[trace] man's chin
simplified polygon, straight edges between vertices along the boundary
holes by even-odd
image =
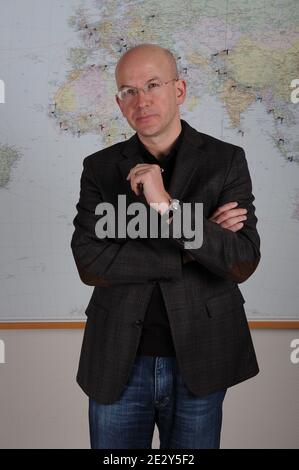
[[[159,133],[160,131],[160,127],[157,123],[153,123],[141,124],[137,122],[135,126],[135,129],[138,134],[146,136],[153,136]]]

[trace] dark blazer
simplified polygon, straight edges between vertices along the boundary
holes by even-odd
[[[260,239],[256,229],[257,219],[253,203],[252,186],[244,151],[242,148],[201,133],[183,121],[185,128],[184,138],[177,156],[168,193],[182,202],[203,202],[203,242],[200,248],[186,251],[191,253],[195,261],[183,263],[184,237],[174,238],[170,229],[170,238],[135,239],[112,237],[102,240],[95,235],[95,226],[100,217],[94,213],[98,202],[110,202],[117,210],[118,194],[126,194],[127,204],[143,201],[150,211],[144,196],[135,196],[126,177],[130,169],[141,162],[136,134],[129,139],[92,154],[84,159],[79,202],[76,207],[78,212],[73,222],[75,227],[71,243],[73,254],[81,280],[86,284],[95,287],[86,311],[87,317],[77,377],[78,383],[88,396],[103,404],[109,404],[119,399],[129,380],[139,342],[144,317],[156,280],[160,284],[170,323],[178,364],[187,386],[192,393],[200,396],[229,387],[256,375],[259,370],[244,309],[244,299],[238,287],[255,271],[260,259]],[[247,209],[247,219],[241,231],[233,232],[209,220],[216,208],[230,201],[238,201],[239,207]]]

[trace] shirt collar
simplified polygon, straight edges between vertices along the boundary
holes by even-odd
[[[181,121],[182,128],[180,133],[173,144],[170,151],[167,155],[164,155],[159,159],[152,155],[144,145],[139,138],[137,133],[137,136],[140,148],[142,154],[149,158],[153,159],[153,160],[162,165],[166,160],[168,161],[170,157],[171,156],[175,155],[179,149],[183,139],[184,129],[184,123]]]

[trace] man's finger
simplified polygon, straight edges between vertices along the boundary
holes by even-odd
[[[135,169],[138,167],[138,169],[141,169],[141,167],[148,167],[149,165],[150,164],[141,163],[139,164],[138,164],[131,168],[126,178],[127,180],[131,178],[132,174],[133,174]]]
[[[247,209],[234,209],[222,214],[215,218],[214,219],[213,221],[219,224],[221,224],[226,221],[239,217],[245,216],[247,213]],[[246,220],[244,219],[243,219],[241,220]]]
[[[216,217],[222,213],[226,211],[236,207],[238,204],[238,202],[231,202],[224,204],[225,205],[218,207],[214,213],[213,212],[212,218]]]
[[[239,209],[231,209],[229,210],[219,214],[218,216],[214,214],[212,216],[209,220],[211,220],[217,223],[220,223],[232,217],[240,215],[243,215],[247,213],[247,209],[241,208]]]
[[[139,163],[130,169],[130,170],[126,178],[127,180],[131,178],[132,174],[136,173],[136,170],[138,166],[138,170],[143,170],[148,169],[154,164],[143,163]]]
[[[140,191],[143,185],[142,179],[140,175],[136,176],[131,180],[131,187],[135,194],[138,195],[140,194]]]
[[[225,228],[229,228],[234,225],[241,222],[245,221],[247,218],[247,216],[243,215],[245,216],[234,217],[227,220],[221,223],[220,222],[221,227]]]
[[[241,222],[241,223],[236,224],[228,228],[228,230],[235,232],[241,229],[242,227],[243,229],[244,223]]]

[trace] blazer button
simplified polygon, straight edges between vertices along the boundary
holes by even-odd
[[[136,320],[134,323],[134,327],[135,326],[139,328],[142,326],[143,322],[143,321],[139,319],[140,320]]]

